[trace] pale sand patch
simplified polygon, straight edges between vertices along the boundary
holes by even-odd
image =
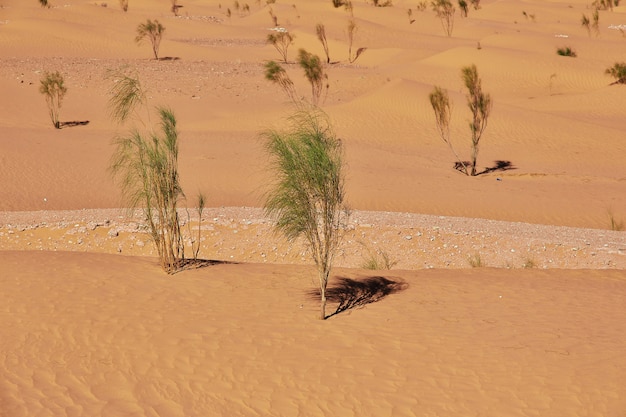
[[[363,308],[346,311],[324,322],[316,320],[318,305],[306,295],[314,287],[315,273],[312,267],[248,264],[216,265],[167,277],[150,259],[107,255],[8,251],[0,257],[3,290],[0,294],[2,338],[0,342],[0,403],[3,416],[136,415],[140,416],[239,415],[308,415],[411,416],[415,415],[618,416],[626,407],[623,344],[626,322],[623,318],[623,301],[626,296],[626,275],[621,271],[541,271],[481,269],[460,273],[452,271],[392,271],[382,275],[407,287]],[[366,271],[337,269],[333,275],[359,279],[377,275]]]

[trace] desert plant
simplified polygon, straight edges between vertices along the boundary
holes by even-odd
[[[561,56],[574,57],[578,56],[577,55],[575,51],[568,46],[566,47],[561,47],[557,49],[557,54]]]
[[[417,11],[421,11],[422,12],[426,10],[427,6],[428,6],[427,1],[423,0],[424,1],[421,1],[417,4],[416,9]]]
[[[317,55],[312,54],[303,49],[300,49],[298,55],[298,63],[305,73],[305,76],[311,85],[312,93],[312,104],[316,107],[319,103],[320,97],[324,87],[324,83],[326,82],[326,90],[328,90],[329,86],[327,82],[328,78],[320,59]]]
[[[592,17],[593,21],[592,26],[597,37],[599,34],[599,11],[597,8],[593,10]]]
[[[329,48],[324,25],[320,23],[316,25],[316,32],[318,40],[321,42],[327,59],[327,63],[330,63]]]
[[[41,78],[39,92],[45,96],[46,102],[51,120],[56,129],[60,128],[59,114],[63,98],[67,92],[67,88],[64,84],[64,77],[57,71],[53,73],[45,72]]]
[[[162,37],[165,31],[165,27],[157,20],[153,21],[149,19],[144,23],[139,24],[137,28],[137,34],[135,40],[136,43],[141,44],[146,37],[150,41],[155,59],[159,60],[158,59],[158,53]]]
[[[470,0],[470,2],[473,6],[475,10],[479,10],[481,6],[480,5],[480,0]]]
[[[120,6],[124,12],[127,12],[128,10],[129,0],[119,0],[119,2]]]
[[[332,265],[342,237],[342,231],[347,220],[348,212],[344,202],[344,183],[342,142],[335,135],[326,115],[317,109],[300,109],[290,119],[290,128],[283,132],[271,130],[262,134],[270,161],[275,180],[268,192],[264,203],[266,214],[276,220],[275,228],[291,242],[302,236],[307,244],[317,268],[321,300],[320,319],[326,319],[326,289]]]
[[[587,15],[583,14],[581,20],[581,25],[587,30],[589,37],[591,33],[590,21],[589,17]]]
[[[458,0],[458,4],[464,18],[468,16],[468,4],[466,0]]]
[[[593,7],[600,10],[610,10],[612,11],[614,6],[618,6],[619,4],[619,0],[613,1],[615,0],[595,0],[592,4]]]
[[[293,44],[294,36],[287,31],[274,31],[268,35],[266,41],[266,42],[274,46],[281,56],[284,62],[287,63],[288,61],[288,50],[289,46]]]
[[[480,254],[478,253],[474,253],[476,254],[470,255],[468,257],[468,261],[469,265],[473,268],[477,268],[485,266],[484,265],[484,264]]]
[[[274,27],[278,27],[279,26],[278,22],[278,18],[277,17],[274,13],[272,9],[270,9],[269,12],[269,14],[272,20]]]
[[[175,116],[170,109],[160,107],[158,111],[161,122],[161,135],[154,132],[145,135],[136,130],[115,140],[116,149],[111,161],[111,170],[120,184],[124,197],[131,207],[142,207],[149,227],[151,237],[155,244],[162,268],[168,273],[174,273],[179,269],[184,258],[184,247],[177,207],[178,201],[185,196],[179,183],[178,168],[178,135]]]
[[[107,73],[107,78],[113,80],[113,85],[110,91],[110,98],[108,103],[109,115],[112,119],[122,125],[137,108],[140,104],[147,105],[146,96],[137,75],[133,76],[128,75],[122,71],[110,70]]]
[[[409,21],[409,24],[413,24],[415,21],[415,19],[413,19],[413,10],[409,8],[407,12]]]
[[[430,102],[435,114],[437,128],[441,138],[448,146],[458,161],[455,166],[459,167],[459,170],[469,176],[468,168],[465,161],[460,158],[454,148],[450,138],[450,131],[451,109],[448,93],[444,90],[437,86],[435,86],[429,97]]]
[[[371,270],[388,270],[392,269],[396,264],[397,266],[398,261],[392,258],[386,251],[380,249],[373,253],[368,250],[368,257],[366,258],[360,268]]]
[[[130,208],[142,207],[152,241],[154,241],[162,268],[169,273],[175,273],[184,263],[184,247],[177,207],[178,201],[185,197],[179,182],[178,167],[178,136],[176,119],[172,111],[161,106],[157,110],[160,121],[160,132],[156,132],[149,127],[149,131],[144,133],[133,127],[126,135],[114,139],[115,150],[110,163],[110,169],[115,179],[119,182],[124,197]],[[112,97],[109,101],[109,113],[114,120],[120,124],[127,120],[131,113],[138,114],[139,105],[147,106],[146,94],[137,78],[125,75],[123,71],[110,71],[107,76],[117,79],[110,91]]]
[[[344,0],[332,0],[332,3],[335,8],[338,8],[345,5],[345,4]]]
[[[42,8],[43,7],[50,8],[51,6],[48,1],[49,0],[39,0],[39,2]]]
[[[197,261],[198,257],[201,245],[202,218],[202,217],[205,206],[206,200],[205,202],[205,197],[202,193],[198,193],[198,204],[197,209],[198,219],[197,236],[197,240],[192,240],[192,245],[193,259]],[[189,229],[189,235],[192,236],[192,231]],[[189,226],[192,223],[188,222]]]
[[[178,0],[170,0],[171,6],[171,12],[175,15],[173,16],[178,16],[178,12],[179,8],[182,8],[183,6],[178,4]]]
[[[358,29],[358,26],[355,21],[353,17],[351,17],[348,22],[347,35],[348,33],[349,57],[349,62],[354,63],[359,57],[367,48],[365,47],[361,47],[357,49],[353,56],[352,49],[353,49],[354,37]]]
[[[270,61],[265,64],[265,78],[270,81],[280,86],[282,90],[286,93],[289,98],[294,104],[298,104],[300,101],[299,99],[293,83],[288,75],[282,66],[274,61]]]
[[[468,90],[467,100],[468,106],[472,113],[472,119],[470,123],[472,145],[471,150],[471,176],[477,175],[476,168],[476,164],[479,147],[479,142],[486,127],[492,106],[491,98],[489,94],[485,94],[482,90],[481,79],[479,78],[476,65],[462,68],[462,76],[465,86]]]
[[[392,0],[372,0],[372,4],[373,3],[375,7],[391,7],[392,5]]]
[[[622,62],[614,63],[614,65],[606,69],[605,72],[607,75],[611,75],[616,80],[614,84],[626,84],[626,63]]]
[[[445,32],[449,38],[452,34],[454,23],[455,8],[450,0],[434,0],[430,3],[436,15],[440,20]]]
[[[537,265],[535,261],[531,258],[527,258],[524,262],[522,266],[525,269],[532,269],[537,267]]]

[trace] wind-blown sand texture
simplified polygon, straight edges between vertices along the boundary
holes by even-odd
[[[238,1],[184,0],[176,18],[166,0],[130,0],[128,13],[116,1],[50,0],[52,8],[41,8],[36,0],[0,0],[0,417],[31,416],[575,416],[622,417],[626,411],[626,313],[626,237],[609,226],[626,222],[626,90],[603,71],[625,57],[626,4],[600,13],[599,32],[588,32],[579,24],[583,14],[591,16],[591,2],[484,0],[463,19],[457,11],[452,37],[447,37],[430,7],[418,12],[416,1],[395,0],[392,7],[375,7],[363,1],[353,2],[357,31],[353,48],[368,47],[354,64],[348,62],[347,28],[349,13],[326,0],[278,0],[273,4]],[[348,203],[355,210],[331,281],[334,297],[329,313],[342,304],[345,309],[322,323],[314,296],[315,272],[301,243],[288,244],[273,234],[260,208],[269,177],[259,131],[281,125],[292,108],[279,88],[264,79],[263,64],[280,56],[265,40],[273,24],[269,11],[296,37],[288,58],[290,62],[301,47],[324,57],[314,26],[324,22],[330,46],[329,89],[323,105],[346,149]],[[118,126],[108,117],[109,71],[122,68],[137,74],[148,91],[150,106],[167,105],[176,114],[180,131],[180,175],[191,208],[199,191],[207,195],[200,256],[217,262],[167,277],[159,268],[139,217],[125,216],[119,189],[108,171],[113,139],[141,122]],[[428,95],[436,84],[448,90],[453,101],[452,141],[464,160],[469,158],[469,117],[460,70],[474,63],[495,105],[477,157],[481,170],[507,160],[511,168],[468,178],[453,169],[454,157],[438,136]],[[43,71],[61,71],[69,89],[60,113],[64,129],[54,130],[38,87]],[[134,44],[136,26],[150,17],[167,27],[157,62],[148,44]],[[388,254],[395,269],[374,271],[360,269],[369,256]],[[285,66],[301,96],[310,97],[310,87],[293,61]],[[577,52],[576,58],[557,56],[556,49],[567,45]],[[488,268],[469,268],[477,256]],[[190,225],[197,226],[198,216],[190,209]]]

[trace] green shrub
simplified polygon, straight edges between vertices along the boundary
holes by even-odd
[[[348,212],[344,202],[343,148],[341,140],[335,136],[326,115],[315,108],[298,110],[290,119],[290,127],[285,131],[270,130],[262,134],[270,161],[275,180],[268,191],[264,205],[267,215],[277,220],[275,228],[291,241],[301,238],[305,239],[318,270],[321,304],[320,319],[325,320],[326,288],[335,256],[342,238],[342,231],[347,221]]]
[[[452,34],[454,24],[454,20],[455,8],[450,0],[433,0],[431,3],[433,10],[437,16],[440,20],[446,34],[449,38]]]
[[[45,96],[46,102],[51,120],[56,129],[60,128],[59,114],[63,98],[67,92],[67,88],[64,84],[64,77],[57,71],[53,73],[45,72],[41,78],[39,92]]]
[[[162,37],[165,31],[165,27],[157,20],[153,21],[149,19],[144,23],[139,24],[137,28],[137,34],[135,40],[136,43],[141,44],[146,37],[150,41],[155,59],[159,60],[158,59],[158,53]]]
[[[626,63],[622,62],[614,63],[613,67],[610,67],[605,70],[605,73],[612,76],[616,80],[615,83],[618,84],[626,84]]]
[[[569,47],[561,47],[557,49],[557,54],[561,56],[574,57],[578,56],[577,55],[575,51],[568,46]]]
[[[288,63],[288,50],[289,46],[293,44],[294,36],[287,31],[274,31],[267,35],[266,42],[274,46],[281,56],[283,60],[283,62]]]

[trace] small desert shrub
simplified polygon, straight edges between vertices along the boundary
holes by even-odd
[[[158,59],[158,53],[162,37],[165,31],[165,27],[157,20],[153,21],[149,19],[144,23],[139,24],[137,28],[137,34],[135,40],[136,43],[141,44],[146,37],[150,41],[155,59],[159,60]]]
[[[427,6],[428,6],[427,1],[424,0],[419,2],[416,7],[416,10],[422,12],[426,10]]]
[[[591,30],[590,24],[591,24],[589,17],[587,15],[583,14],[581,20],[581,24],[587,31],[589,36],[590,36]]]
[[[466,17],[468,16],[468,4],[466,0],[458,0],[458,4],[463,16]]]
[[[470,255],[468,257],[468,261],[469,265],[473,268],[483,267],[484,265],[480,254],[478,253],[474,253],[476,254]]]
[[[320,23],[316,25],[316,34],[318,39],[322,44],[327,59],[327,63],[330,63],[329,48],[324,25]]]
[[[40,86],[39,90],[45,97],[51,120],[55,128],[59,129],[60,127],[59,114],[63,98],[67,92],[67,88],[64,84],[64,77],[57,71],[53,73],[45,72],[40,81]]]
[[[470,0],[470,2],[473,6],[475,10],[481,9],[480,8],[480,0]]]
[[[283,62],[288,63],[287,55],[289,46],[293,44],[294,36],[287,31],[276,31],[267,35],[266,42],[274,46],[281,56],[283,60]]]
[[[293,83],[283,67],[275,61],[270,61],[265,64],[265,78],[270,81],[276,84],[286,93],[289,98],[294,104],[297,104],[301,101],[299,99]]]
[[[592,4],[593,7],[600,10],[613,10],[613,7],[619,5],[619,0],[595,0]]]
[[[383,0],[385,1],[379,0],[372,0],[373,3],[375,7],[391,7],[392,5],[392,0]]]
[[[126,11],[127,13],[128,9],[129,0],[119,0],[119,1],[120,6],[125,13]]]
[[[50,8],[51,6],[48,1],[49,0],[39,0],[39,2],[42,8],[43,7]]]
[[[605,70],[605,73],[612,76],[616,80],[615,83],[618,84],[626,84],[626,63],[622,62],[614,63],[613,67],[610,67]]]
[[[332,0],[332,3],[335,8],[337,8],[341,7],[345,5],[345,1],[343,0]]]
[[[409,21],[410,25],[411,24],[415,22],[415,19],[413,19],[413,10],[409,8],[407,12]]]
[[[467,103],[472,113],[472,120],[470,124],[472,144],[471,161],[471,176],[477,175],[476,168],[477,156],[479,148],[479,142],[486,127],[492,106],[491,96],[482,91],[482,80],[479,78],[476,65],[462,68],[462,77],[465,85],[468,91],[467,98]]]
[[[298,55],[298,63],[305,73],[305,76],[311,85],[312,91],[312,103],[315,107],[319,104],[320,98],[325,85],[327,91],[329,87],[328,78],[320,59],[317,55],[312,54],[303,49],[300,49]]]
[[[349,62],[354,63],[359,57],[367,48],[365,47],[361,47],[357,49],[355,54],[353,55],[352,51],[353,49],[354,37],[358,29],[358,26],[355,21],[353,17],[348,21],[347,34],[348,34],[349,56]]]
[[[290,127],[284,131],[269,130],[262,134],[272,170],[275,180],[270,186],[264,205],[267,215],[276,220],[275,228],[291,242],[299,238],[304,238],[318,270],[319,286],[321,298],[320,319],[326,319],[326,289],[334,259],[343,236],[343,231],[349,215],[344,202],[343,143],[334,133],[326,115],[316,108],[307,109],[303,108],[290,118]]]
[[[396,264],[397,266],[398,261],[392,258],[385,250],[379,250],[374,253],[369,252],[369,256],[365,259],[363,265],[362,263],[361,268],[371,270],[388,270],[392,269]]]
[[[449,38],[453,32],[455,8],[450,0],[433,0],[431,3],[432,8],[436,15],[440,20],[446,34]]]
[[[531,258],[527,258],[524,262],[522,266],[525,269],[532,269],[537,267],[537,265],[535,261]]]
[[[178,0],[170,0],[171,6],[171,12],[175,15],[173,16],[178,16],[178,9],[184,6],[178,4]]]
[[[617,219],[612,211],[613,210],[608,210],[609,226],[610,230],[615,231],[623,231],[625,227],[625,225],[623,221]]]
[[[577,55],[575,51],[568,46],[569,47],[561,47],[557,49],[557,54],[561,56],[574,57],[578,56]]]
[[[274,27],[278,27],[279,26],[278,22],[278,18],[277,17],[274,13],[272,9],[270,9],[269,12],[269,14],[272,20]]]

